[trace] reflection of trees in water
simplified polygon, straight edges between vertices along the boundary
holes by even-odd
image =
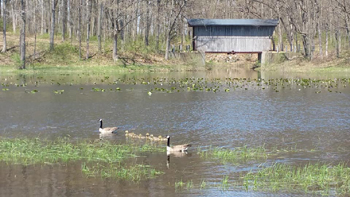
[[[259,72],[249,68],[243,65],[239,66],[233,66],[226,69],[213,69],[209,72],[207,73],[206,77],[209,78],[222,78],[220,79],[227,78],[241,78],[258,79],[259,75]]]
[[[27,84],[27,76],[23,74],[19,74],[18,77],[18,79],[21,83],[23,85]]]
[[[155,72],[143,73],[132,73],[114,74],[116,73],[96,74],[83,73],[77,74],[56,74],[52,75],[24,74],[20,74],[11,76],[6,78],[6,83],[10,83],[10,82],[22,85],[52,84],[65,85],[63,84],[77,85],[82,84],[86,85],[105,84],[115,84],[116,80],[119,84],[128,83],[134,83],[139,84],[143,81],[152,81],[159,78],[175,79],[194,78],[204,78],[209,79],[216,78],[220,78],[224,79],[228,77],[233,78],[248,78],[255,79],[258,75],[256,71],[252,70],[250,66],[244,65],[229,64],[223,63],[223,65],[217,64],[219,65],[212,66],[211,70],[204,71],[188,72],[177,72],[159,73]],[[0,79],[3,81],[5,78]]]

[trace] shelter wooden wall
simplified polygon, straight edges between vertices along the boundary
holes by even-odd
[[[209,52],[256,52],[269,51],[271,47],[271,38],[275,27],[267,26],[195,26],[193,30],[195,39],[194,44],[195,50]]]

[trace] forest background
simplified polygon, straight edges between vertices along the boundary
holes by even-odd
[[[143,64],[175,64],[169,59],[173,50],[182,51],[186,50],[186,46],[191,45],[192,28],[188,27],[187,19],[194,18],[225,19],[279,19],[279,24],[276,28],[273,38],[275,50],[292,52],[300,55],[304,61],[324,62],[337,61],[337,65],[349,67],[350,63],[350,0],[344,0],[184,0],[1,0],[1,17],[0,26],[2,30],[2,35],[0,61],[0,66],[15,66],[24,70],[27,65],[56,65],[91,64],[120,65]]]

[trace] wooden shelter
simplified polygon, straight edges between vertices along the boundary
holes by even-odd
[[[194,51],[200,51],[210,53],[259,53],[260,56],[262,52],[271,50],[271,41],[274,30],[278,23],[278,19],[270,19],[266,20],[260,19],[188,19],[188,25],[193,28],[193,40],[192,45]]]

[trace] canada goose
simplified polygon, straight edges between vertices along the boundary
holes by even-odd
[[[103,124],[102,119],[99,120],[100,122],[99,132],[104,134],[109,133],[115,133],[115,131],[119,128],[117,127],[107,127],[103,128]]]
[[[170,144],[170,136],[167,136],[167,153],[185,152],[187,152],[188,147],[191,147],[191,144],[187,144],[177,145],[171,147]]]

